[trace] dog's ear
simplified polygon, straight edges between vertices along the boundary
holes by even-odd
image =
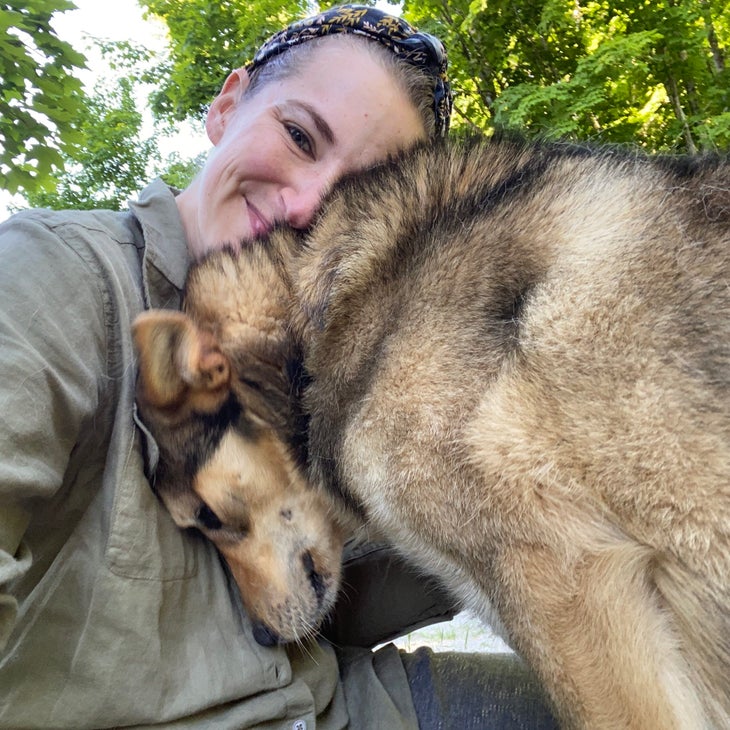
[[[139,371],[138,397],[148,405],[160,409],[173,409],[184,406],[202,412],[214,412],[228,394],[231,377],[231,369],[229,361],[212,334],[199,328],[187,315],[181,312],[165,310],[152,310],[138,315],[133,324],[133,336],[138,355]]]

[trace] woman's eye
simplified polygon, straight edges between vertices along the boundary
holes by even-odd
[[[204,527],[209,530],[219,530],[222,526],[222,522],[214,512],[210,508],[207,504],[203,504],[198,510],[196,514],[197,521]]]
[[[290,136],[295,144],[308,155],[313,155],[313,147],[309,138],[301,129],[293,125],[288,125],[287,128]]]

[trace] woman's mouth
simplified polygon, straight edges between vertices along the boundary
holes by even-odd
[[[272,227],[270,223],[256,207],[247,201],[250,225],[253,238],[261,238],[266,236],[270,232]]]

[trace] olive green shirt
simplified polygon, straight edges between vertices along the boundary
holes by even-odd
[[[0,728],[100,728],[104,727],[257,728],[300,730],[350,728],[416,728],[412,705],[397,652],[342,652],[342,679],[333,647],[323,641],[300,651],[261,647],[253,640],[250,623],[215,549],[202,538],[179,530],[154,496],[147,478],[155,469],[156,445],[136,420],[134,408],[135,373],[130,324],[143,308],[178,308],[189,259],[173,193],[159,180],[150,185],[128,212],[31,211],[17,214],[0,227]]]

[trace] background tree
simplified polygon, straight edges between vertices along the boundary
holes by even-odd
[[[78,129],[77,116],[85,103],[82,85],[74,74],[85,65],[85,58],[68,44],[58,38],[51,25],[53,13],[70,10],[76,7],[68,0],[1,0],[0,5],[0,157],[0,187],[11,192],[53,189],[55,176],[63,167],[63,153],[78,149],[82,139]]]
[[[403,0],[403,15],[411,22],[442,37],[447,45],[456,100],[454,130],[488,130],[505,126],[538,137],[563,137],[638,145],[648,150],[689,151],[730,148],[730,72],[727,67],[727,50],[730,43],[730,0]],[[53,11],[73,7],[66,0],[0,0],[0,31],[7,40],[1,63],[3,87],[0,105],[0,188],[29,190],[30,200],[56,206],[117,205],[162,169],[177,186],[188,183],[197,162],[183,159],[160,160],[155,148],[156,138],[144,138],[139,99],[148,98],[160,132],[184,119],[201,119],[231,69],[243,65],[268,36],[292,19],[317,10],[307,0],[138,0],[147,13],[161,18],[169,29],[169,47],[165,58],[142,57],[144,50],[115,43],[121,81],[105,84],[85,105],[80,85],[70,73],[84,59],[56,38],[47,22]],[[28,45],[31,36],[41,38],[36,48]],[[65,159],[69,172],[58,174]]]
[[[128,199],[140,189],[140,181],[147,179],[152,164],[159,161],[155,136],[144,138],[142,134],[143,117],[136,104],[133,93],[134,85],[127,76],[116,81],[116,86],[108,87],[106,82],[98,84],[78,117],[79,130],[84,138],[84,144],[72,153],[64,155],[64,172],[59,176],[54,190],[29,192],[24,196],[32,207],[70,208],[75,209],[104,208],[118,210],[125,206]]]
[[[457,95],[454,128],[484,130],[505,126],[540,137],[566,137],[640,145],[649,150],[693,151],[730,147],[730,78],[725,59],[730,36],[730,0],[403,0],[403,14],[411,23],[442,36],[449,50],[451,74]],[[250,2],[218,0],[141,0],[144,7],[167,22],[171,39],[169,64],[163,69],[164,80],[154,98],[154,109],[161,118],[180,119],[189,114],[201,117],[230,69],[243,64],[266,37],[291,19],[317,9],[308,3],[261,0]]]
[[[444,38],[449,50],[453,79],[458,93],[456,124],[480,128],[513,127],[541,137],[571,137],[641,145],[650,150],[694,150],[730,147],[730,79],[725,60],[730,36],[730,3],[726,0],[455,0],[404,0],[404,17]]]
[[[150,92],[149,81],[157,61],[151,52],[130,42],[106,42],[96,41],[111,73],[100,79],[88,95],[86,105],[78,114],[78,129],[84,141],[78,148],[62,154],[65,171],[59,175],[54,189],[26,193],[25,198],[32,207],[79,209],[103,208],[117,210],[123,209],[150,178],[161,174],[168,183],[176,187],[186,186],[200,167],[201,159],[186,159],[175,152],[164,160],[158,148],[162,136],[172,130],[168,125],[160,123],[150,128],[149,118],[145,118],[145,98]]]
[[[265,40],[294,19],[313,11],[313,4],[304,0],[188,0],[140,0],[140,5],[165,22],[169,30],[169,60],[159,67],[158,88],[151,96],[151,107],[157,117],[171,121],[179,121],[190,116],[202,118],[210,102],[219,91],[228,72],[245,64]]]

